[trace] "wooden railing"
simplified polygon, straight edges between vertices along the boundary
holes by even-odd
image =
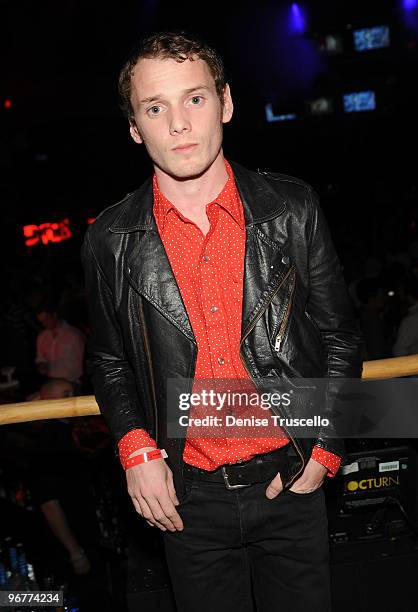
[[[48,419],[76,417],[101,414],[94,396],[79,396],[62,399],[43,400],[10,404],[0,405],[0,425]],[[369,361],[364,362],[362,378],[370,380],[395,378],[414,375],[418,375],[418,354],[409,356]]]

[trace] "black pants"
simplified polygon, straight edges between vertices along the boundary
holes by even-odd
[[[177,508],[185,526],[182,532],[163,532],[167,560],[177,605],[178,612],[264,612],[327,612],[331,611],[330,594],[328,531],[324,492],[321,488],[312,493],[300,494],[287,491],[270,500],[264,494],[270,481],[228,491],[222,483],[194,481],[187,482],[187,496]]]

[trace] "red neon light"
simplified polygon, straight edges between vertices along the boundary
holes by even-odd
[[[96,219],[97,218],[87,218],[87,220],[86,220],[88,225],[92,224]]]
[[[12,101],[10,99],[6,99],[4,102],[4,108],[6,109],[10,109],[12,106]]]
[[[25,245],[31,247],[41,243],[42,244],[46,245],[50,243],[58,243],[68,239],[72,236],[69,226],[71,221],[67,218],[59,222],[45,223],[39,225],[27,225],[23,227],[23,231],[25,238]]]

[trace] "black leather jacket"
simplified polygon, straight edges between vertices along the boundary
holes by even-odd
[[[182,458],[185,440],[166,436],[166,379],[171,378],[193,378],[198,346],[153,217],[152,182],[150,178],[143,186],[100,214],[87,231],[82,249],[82,255],[92,330],[88,345],[88,368],[92,378],[96,399],[116,441],[133,428],[145,428],[168,453],[168,463],[173,471],[175,487],[181,498],[183,493]],[[254,173],[232,162],[236,183],[243,202],[246,225],[241,354],[244,365],[255,383],[266,377],[284,378],[359,377],[362,369],[361,338],[354,319],[337,257],[315,193],[310,186],[297,179],[280,174]],[[343,440],[319,429],[315,438],[297,438],[297,431],[286,428],[300,458],[296,471],[281,476],[287,489],[298,476],[309,459],[314,443],[341,456],[344,451]],[[332,404],[324,407],[323,416],[331,416]],[[289,409],[281,408],[281,416],[290,417]]]

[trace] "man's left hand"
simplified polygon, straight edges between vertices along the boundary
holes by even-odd
[[[296,493],[303,495],[303,494],[312,492],[321,486],[327,473],[327,468],[311,458],[310,459],[302,474],[293,484],[289,490]],[[266,491],[266,496],[271,500],[284,490],[279,472],[267,488]]]

